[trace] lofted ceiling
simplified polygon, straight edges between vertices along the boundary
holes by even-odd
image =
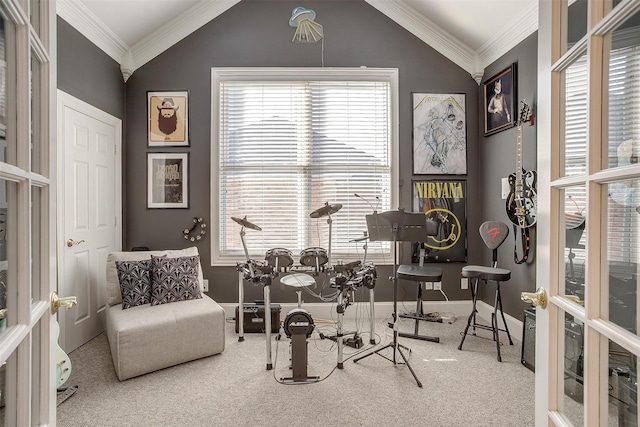
[[[364,0],[468,72],[478,84],[483,80],[484,68],[537,30],[537,0]],[[135,70],[242,0],[57,0],[57,13],[120,64],[125,82]]]

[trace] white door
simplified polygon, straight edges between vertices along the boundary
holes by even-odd
[[[104,311],[106,307],[105,270],[107,253],[121,249],[121,196],[120,185],[121,121],[63,92],[58,91],[58,112],[60,151],[59,174],[62,187],[59,193],[58,217],[60,226],[58,243],[60,256],[59,285],[61,295],[73,295],[77,297],[77,305],[73,309],[60,312],[61,331],[60,336],[61,347],[68,353],[104,331]]]
[[[54,318],[51,313],[50,292],[56,289],[55,214],[56,191],[55,134],[55,63],[56,27],[55,2],[4,0],[0,4],[0,137],[0,395],[0,426],[56,425],[55,360],[56,339]]]
[[[640,286],[640,162],[640,0],[539,1],[538,62],[538,185],[537,275],[539,286],[548,292],[548,305],[536,308],[536,425],[635,426],[639,425],[637,363],[640,353]]]

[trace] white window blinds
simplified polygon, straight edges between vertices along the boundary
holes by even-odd
[[[332,259],[343,258],[347,261],[362,258],[362,242],[352,242],[366,231],[365,215],[377,211],[388,210],[391,202],[391,84],[387,81],[356,80],[284,81],[257,81],[228,79],[219,81],[219,122],[218,192],[211,200],[217,199],[219,237],[217,242],[220,259],[244,255],[240,233],[240,226],[230,218],[240,217],[260,227],[262,231],[248,230],[245,237],[250,255],[258,259],[272,248],[284,248],[292,251],[296,265],[300,251],[314,247],[329,248],[329,224],[332,230]],[[311,218],[310,214],[326,204],[343,206],[340,210],[329,217]],[[369,248],[369,253],[388,253],[390,246],[376,244]]]
[[[609,97],[609,163],[609,168],[620,167],[638,162],[638,149],[640,145],[640,69],[640,49],[635,38],[632,46],[612,50],[610,59],[608,89]],[[639,247],[640,237],[640,211],[638,191],[638,179],[609,184],[608,230],[609,250],[609,260],[627,265],[636,265],[640,257]]]
[[[608,77],[609,114],[608,121],[608,167],[613,168],[624,165],[620,160],[618,155],[619,147],[627,141],[640,141],[640,105],[637,101],[640,97],[640,47],[632,46],[611,50],[610,55]],[[586,56],[582,56],[567,69],[565,77],[566,81],[566,97],[565,160],[567,177],[586,173],[587,125],[587,65]],[[640,256],[637,243],[640,239],[637,206],[630,204],[618,197],[621,192],[615,189],[630,186],[629,182],[613,183],[609,186],[608,235],[610,251],[609,255],[611,262],[632,263]],[[586,188],[582,186],[567,189],[567,193],[582,210],[586,205]],[[584,250],[573,250],[582,256]],[[586,236],[582,237],[581,244],[585,243]],[[572,210],[570,205],[566,211]]]

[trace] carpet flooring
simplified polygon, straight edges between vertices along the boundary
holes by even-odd
[[[282,383],[281,378],[290,377],[290,340],[284,336],[279,340],[273,335],[273,370],[266,370],[266,342],[263,334],[246,334],[243,342],[238,341],[234,323],[226,324],[226,347],[223,353],[120,382],[116,377],[106,337],[103,333],[70,354],[73,370],[66,386],[78,386],[77,392],[58,407],[58,425],[63,426],[326,426],[534,426],[534,374],[520,363],[521,331],[511,331],[515,344],[510,346],[503,333],[502,363],[497,361],[495,343],[490,340],[468,336],[461,351],[457,349],[466,320],[459,318],[453,323],[421,322],[420,333],[441,338],[439,343],[403,338],[397,341],[410,349],[404,353],[424,388],[419,388],[406,364],[393,364],[393,347],[353,363],[355,357],[370,353],[368,322],[345,321],[344,331],[362,330],[363,348],[344,347],[344,369],[336,369],[338,355],[336,342],[320,338],[318,334],[335,335],[335,325],[318,323],[308,345],[308,376],[318,376],[320,381],[308,384]],[[376,323],[376,349],[392,341],[393,335],[387,324],[390,319],[379,319]],[[399,319],[399,330],[413,333],[414,320]],[[479,335],[490,337],[490,332],[478,331]],[[396,360],[403,361],[397,353]]]

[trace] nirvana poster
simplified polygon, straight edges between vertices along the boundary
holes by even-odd
[[[428,260],[439,262],[467,262],[466,215],[466,182],[461,180],[414,180],[413,185],[413,212],[425,212],[429,219],[438,222],[437,234],[428,238],[424,245]],[[414,259],[417,261],[418,245],[417,242],[414,246]]]

